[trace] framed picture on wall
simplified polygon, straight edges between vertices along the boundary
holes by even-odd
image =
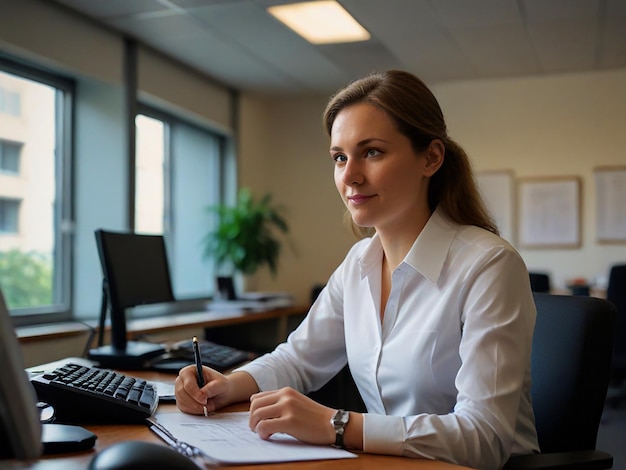
[[[515,198],[514,172],[511,170],[491,170],[476,172],[476,177],[479,190],[500,231],[501,236],[514,244],[514,230],[515,216],[514,212],[515,206],[514,202]]]
[[[581,246],[581,181],[578,176],[544,177],[522,178],[518,179],[518,241],[521,248],[577,248]]]
[[[598,243],[626,243],[626,166],[617,166],[615,167],[598,167],[594,169],[594,173],[596,204],[596,235]]]

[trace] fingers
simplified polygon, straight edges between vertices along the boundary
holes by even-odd
[[[179,374],[175,382],[175,391],[177,407],[183,412],[191,414],[200,414],[204,413],[204,406],[206,406],[208,397],[198,386],[195,366],[188,366],[180,370]]]
[[[285,388],[278,390],[258,393],[251,396],[249,425],[261,438],[268,439],[274,434],[279,432],[286,433],[302,441],[317,444],[329,444],[334,442],[334,430],[330,424],[334,410],[318,403],[290,388]]]
[[[201,388],[198,387],[197,376],[197,371],[195,365],[191,365],[181,369],[175,383],[175,390],[177,406],[181,411],[192,414],[206,414],[215,411],[229,403],[230,392],[228,379],[220,373],[207,367],[203,367],[203,373],[205,381],[205,386]]]
[[[288,388],[281,391],[268,391],[255,394],[251,396],[249,426],[254,431],[263,439],[269,439],[271,435],[284,429],[290,416],[290,408],[287,402],[290,400],[290,394],[296,392]]]

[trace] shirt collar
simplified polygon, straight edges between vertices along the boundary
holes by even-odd
[[[432,214],[403,261],[436,285],[442,270],[449,249],[458,229],[458,224],[450,221],[438,207]],[[382,257],[382,246],[378,234],[375,233],[359,260],[362,279],[366,277],[375,269],[379,269]]]
[[[458,225],[447,218],[438,207],[431,216],[406,256],[404,261],[436,285],[440,275],[450,247],[458,229]]]

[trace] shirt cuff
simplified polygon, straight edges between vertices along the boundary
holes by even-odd
[[[394,455],[402,455],[402,450],[405,437],[405,431],[403,417],[381,415],[365,413],[363,416],[363,450],[368,453]]]
[[[251,375],[257,384],[259,391],[276,390],[278,387],[278,379],[273,375],[272,371],[267,369],[261,365],[251,362],[233,370],[232,372],[236,372],[241,371],[246,372]]]

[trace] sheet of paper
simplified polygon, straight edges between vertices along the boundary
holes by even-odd
[[[208,417],[188,415],[180,412],[157,412],[153,419],[163,426],[177,439],[197,448],[203,452],[212,460],[227,464],[247,464],[329,459],[352,458],[357,455],[347,451],[329,446],[318,446],[303,443],[286,434],[277,434],[267,441],[262,439],[248,427],[249,412],[219,413],[212,414]]]
[[[161,402],[175,402],[175,386],[174,382],[150,381],[148,382],[152,383],[155,387],[158,395]]]

